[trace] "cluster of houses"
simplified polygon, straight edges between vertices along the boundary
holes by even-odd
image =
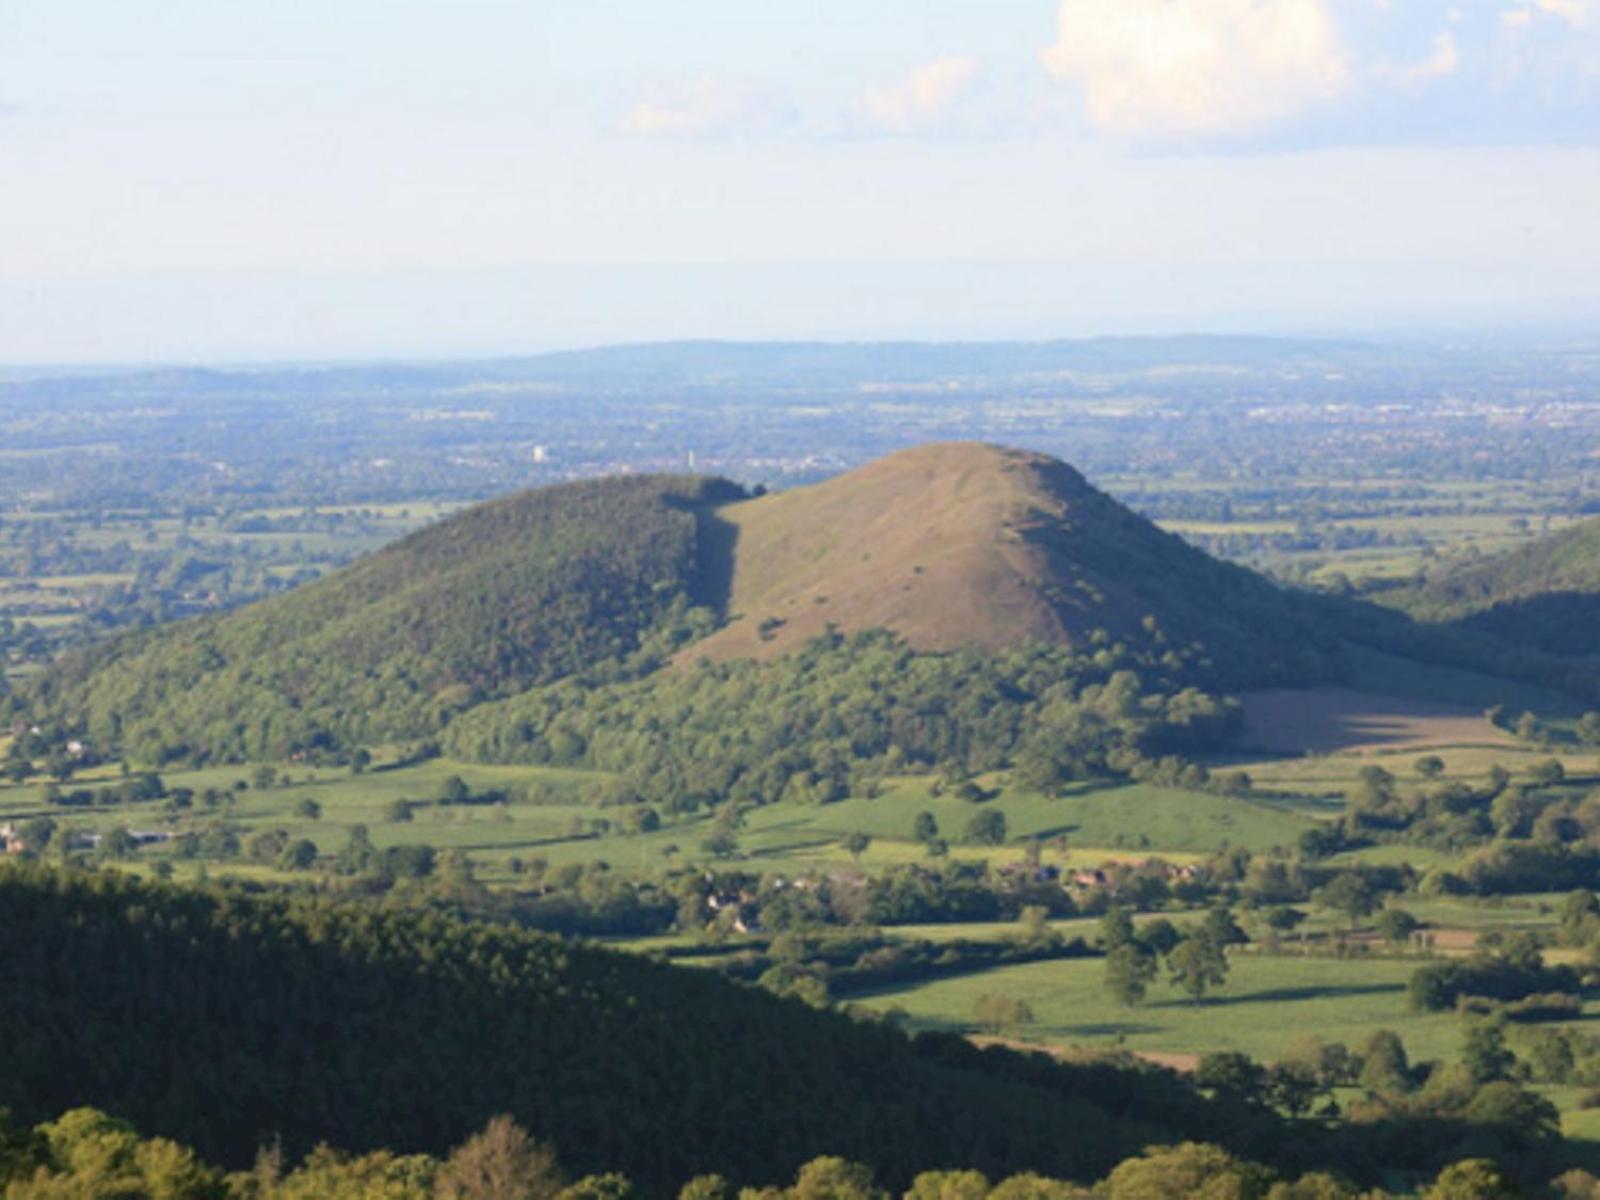
[[[0,824],[0,852],[7,854],[18,854],[26,852],[29,848],[20,831],[13,823]],[[68,839],[68,849],[98,850],[104,835],[98,832],[82,830],[64,830],[62,836]],[[175,835],[171,830],[130,830],[126,831],[133,846],[139,847],[161,843],[171,840]]]

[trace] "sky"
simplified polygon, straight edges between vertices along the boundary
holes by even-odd
[[[1555,328],[1600,332],[1600,0],[498,0],[0,0],[0,362],[11,364],[450,357],[665,338],[1020,338],[1185,331],[1330,333]]]

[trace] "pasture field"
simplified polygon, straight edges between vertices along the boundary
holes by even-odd
[[[49,814],[65,827],[100,832],[124,826],[139,831],[199,831],[219,819],[238,831],[241,840],[270,829],[313,841],[322,856],[336,855],[354,825],[365,825],[377,848],[414,843],[469,853],[486,883],[513,881],[512,859],[542,858],[552,867],[601,861],[620,871],[643,874],[712,858],[701,846],[713,830],[710,813],[662,814],[661,828],[645,833],[622,833],[623,810],[596,807],[588,790],[608,777],[597,772],[521,766],[484,766],[439,759],[401,767],[377,767],[363,773],[285,765],[266,788],[251,783],[260,767],[236,766],[162,773],[168,789],[191,788],[197,797],[190,809],[170,811],[161,803],[57,808],[44,803],[45,780],[0,786],[0,821]],[[753,871],[791,874],[857,868],[873,872],[908,862],[929,862],[927,847],[913,840],[911,824],[919,811],[933,814],[952,860],[1020,861],[1028,842],[1039,839],[1042,862],[1067,867],[1159,856],[1182,863],[1231,845],[1258,851],[1290,846],[1317,821],[1315,803],[1252,800],[1139,784],[1090,787],[1054,798],[981,780],[993,798],[976,804],[939,790],[931,776],[890,778],[875,797],[856,797],[826,806],[779,804],[748,811],[728,863]],[[999,846],[963,841],[967,826],[982,810],[1004,814],[1007,840]],[[504,803],[445,805],[434,804],[454,775],[473,793],[506,792]],[[69,790],[119,783],[120,771],[104,766],[85,771],[64,786]],[[873,839],[857,859],[840,842],[854,832]],[[231,873],[241,863],[229,859],[207,865],[213,875]],[[411,803],[410,820],[393,820],[393,806],[402,800]],[[201,802],[207,788],[222,793],[215,808]],[[308,800],[321,810],[315,818],[305,815]],[[166,852],[158,845],[144,854],[158,858]]]
[[[1499,766],[1510,772],[1514,781],[1530,782],[1536,765],[1554,759],[1561,763],[1568,779],[1579,786],[1600,780],[1600,751],[1590,748],[1554,752],[1522,745],[1499,747],[1438,745],[1418,746],[1386,753],[1337,753],[1307,756],[1229,759],[1228,768],[1246,771],[1257,789],[1303,796],[1309,804],[1319,797],[1329,801],[1341,799],[1357,781],[1363,768],[1377,766],[1391,773],[1402,787],[1421,785],[1427,781],[1416,771],[1416,761],[1425,754],[1439,757],[1446,766],[1436,782],[1457,782],[1482,786],[1493,767]],[[1323,810],[1332,816],[1338,809],[1331,801]]]
[[[1377,1028],[1399,1032],[1414,1059],[1452,1059],[1459,1051],[1462,1024],[1455,1014],[1420,1014],[1408,1009],[1404,986],[1419,963],[1416,959],[1343,959],[1231,955],[1228,981],[1218,992],[1197,1005],[1163,979],[1154,984],[1146,1001],[1130,1009],[1113,1000],[1104,986],[1104,960],[1097,958],[1050,960],[885,990],[853,999],[877,1010],[904,1009],[910,1029],[979,1032],[972,1012],[980,996],[996,993],[1025,1002],[1037,1019],[1016,1032],[1029,1041],[1051,1046],[1084,1046],[1172,1054],[1200,1054],[1231,1049],[1264,1061],[1274,1058],[1297,1036],[1310,1031],[1329,1041],[1357,1042]]]

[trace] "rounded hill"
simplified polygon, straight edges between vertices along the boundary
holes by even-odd
[[[1213,559],[1096,490],[1071,466],[1047,455],[977,443],[944,443],[902,451],[821,483],[725,506],[719,512],[729,544],[728,619],[722,628],[684,653],[715,658],[770,656],[803,644],[832,626],[846,632],[887,627],[919,650],[1082,642],[1102,631],[1116,638],[1158,630],[1173,645],[1202,645],[1219,677],[1230,681],[1296,677],[1314,669],[1306,627],[1290,597],[1254,572]]]
[[[98,747],[120,746],[137,760],[278,758],[335,746],[428,735],[459,709],[606,664],[613,671],[633,657],[636,671],[710,625],[711,614],[702,608],[702,527],[713,505],[744,495],[734,483],[697,477],[641,476],[588,481],[529,491],[473,507],[397,542],[315,583],[245,608],[117,638],[67,659],[12,702],[25,718],[77,728]]]
[[[1216,561],[1112,500],[1065,463],[1037,453],[962,442],[909,449],[815,485],[755,499],[727,480],[673,476],[625,476],[533,490],[471,508],[306,587],[237,611],[116,638],[67,659],[9,701],[11,716],[51,726],[143,763],[335,756],[357,745],[433,737],[458,712],[564,679],[599,683],[642,678],[670,659],[766,659],[803,646],[823,633],[888,629],[915,652],[1054,644],[1087,653],[1116,642],[1130,643],[1171,677],[1216,686],[1292,681],[1323,673],[1326,661],[1296,599],[1247,569]]]

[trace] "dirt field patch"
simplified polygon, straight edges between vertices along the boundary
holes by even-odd
[[[1276,689],[1243,693],[1245,714],[1244,746],[1282,753],[1306,752],[1313,753],[1358,752],[1475,744],[1509,746],[1516,744],[1507,734],[1489,724],[1480,710],[1401,699],[1344,688]]]

